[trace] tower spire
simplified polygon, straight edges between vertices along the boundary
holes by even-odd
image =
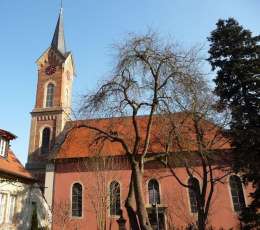
[[[53,38],[51,43],[51,47],[56,49],[64,55],[66,53],[65,40],[64,32],[63,19],[63,11],[62,0],[61,2],[61,6],[59,15],[55,30]]]

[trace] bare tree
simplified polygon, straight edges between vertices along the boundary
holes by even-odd
[[[119,200],[118,202],[117,198],[116,194],[118,190],[120,191],[119,183],[115,186],[111,188],[110,184],[113,182],[117,182],[121,180],[121,176],[117,173],[112,171],[122,167],[120,160],[115,161],[115,157],[106,157],[100,154],[96,154],[95,157],[90,158],[84,160],[81,164],[83,163],[83,168],[87,169],[87,170],[91,171],[92,179],[95,182],[87,189],[89,199],[90,197],[91,207],[95,214],[97,223],[97,230],[106,230],[108,225],[107,221],[107,217],[110,210],[110,206],[114,203],[119,202],[117,205],[116,209],[120,210],[121,201],[120,192],[119,193]]]
[[[59,227],[59,229],[64,230],[66,229],[66,225],[69,223],[70,219],[70,205],[69,201],[64,200],[57,203],[54,203],[52,212],[53,214],[53,222],[54,226]]]
[[[162,143],[165,148],[165,152],[169,154],[168,161],[162,162],[169,167],[169,169],[173,176],[180,185],[190,190],[194,193],[195,197],[198,215],[198,220],[193,224],[199,228],[197,229],[204,230],[206,227],[212,201],[213,194],[217,183],[223,183],[224,178],[230,173],[229,167],[227,150],[230,146],[230,140],[225,130],[229,121],[229,112],[224,112],[220,115],[215,106],[215,99],[202,75],[199,71],[192,71],[193,76],[188,81],[187,79],[179,85],[178,90],[173,91],[167,102],[161,108],[164,115],[160,122],[165,122],[164,126],[165,128],[158,138]],[[187,183],[182,180],[176,172],[178,167],[183,167],[191,183]],[[201,189],[198,184],[194,183],[194,178],[199,178],[201,182]],[[183,113],[178,114],[172,114],[176,109]]]
[[[95,183],[88,189],[89,195],[91,201],[91,205],[95,213],[97,224],[97,229],[100,230],[105,230],[106,228],[106,220],[108,208],[108,185],[110,178],[107,172],[108,171],[104,171],[107,167],[105,159],[100,157],[96,157],[98,158],[93,158],[91,163],[94,170],[93,176],[95,177],[94,179]]]
[[[149,34],[144,36],[133,36],[124,44],[117,46],[118,53],[116,66],[111,77],[104,82],[97,91],[84,97],[84,102],[81,111],[86,117],[102,117],[129,116],[130,124],[128,124],[130,128],[129,133],[122,132],[117,126],[104,128],[85,123],[78,123],[76,128],[88,128],[97,133],[98,136],[97,141],[109,141],[119,143],[122,148],[124,153],[128,158],[132,172],[128,195],[125,205],[133,229],[151,230],[151,226],[149,221],[144,199],[143,188],[143,182],[144,162],[150,161],[147,157],[151,143],[151,134],[154,122],[154,116],[161,112],[161,107],[168,103],[168,99],[172,97],[172,92],[176,90],[180,93],[185,87],[178,88],[193,77],[194,67],[199,63],[193,49],[186,52],[180,51],[177,46],[166,44],[159,40],[155,34]],[[146,119],[140,123],[139,115],[146,115]],[[171,113],[174,108],[172,103]]]

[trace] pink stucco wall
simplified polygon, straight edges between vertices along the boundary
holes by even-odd
[[[98,197],[100,186],[98,186],[100,179],[95,171],[81,168],[75,163],[64,163],[61,165],[57,164],[56,169],[54,187],[54,206],[60,207],[56,210],[60,211],[60,215],[54,214],[54,219],[53,230],[62,229],[61,225],[65,225],[66,229],[88,229],[92,230],[97,229],[96,213],[93,206]],[[190,212],[188,190],[180,185],[167,169],[163,168],[154,169],[145,169],[144,182],[144,193],[147,204],[148,204],[147,182],[154,177],[160,184],[161,207],[165,207],[165,222],[169,229],[173,226],[181,228],[196,220],[196,216]],[[213,195],[208,222],[209,226],[212,226],[217,229],[221,228],[228,229],[239,229],[239,222],[237,218],[237,214],[233,211],[233,208],[228,181],[228,177],[226,177],[223,183],[219,183],[215,188],[214,197]],[[127,195],[130,176],[130,171],[127,166],[122,169],[115,169],[106,171],[104,180],[107,185],[107,190],[111,181],[116,180],[120,183],[121,189],[121,206],[123,210],[123,216],[128,218],[124,208],[124,201]],[[70,210],[71,200],[71,189],[74,182],[80,182],[83,186],[83,218],[72,218]],[[110,217],[108,211],[106,220],[108,229],[118,229],[117,223],[115,222],[116,218]],[[183,168],[180,168],[175,171],[182,181],[187,182],[188,176]],[[70,216],[61,224],[61,217],[63,212]],[[244,190],[246,204],[248,201],[248,191]],[[129,228],[129,222],[127,219],[127,227]],[[219,171],[218,174],[220,175],[223,173]],[[68,212],[64,211],[68,208]]]

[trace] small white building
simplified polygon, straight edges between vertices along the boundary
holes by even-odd
[[[17,137],[11,133],[4,130],[0,129],[0,230],[14,230],[12,229],[24,230],[31,229],[33,212],[39,228],[46,229],[50,229],[51,217],[51,212],[36,181],[28,171],[23,166],[9,147],[10,145],[10,141]]]

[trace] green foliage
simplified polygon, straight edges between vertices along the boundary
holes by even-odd
[[[255,188],[255,192],[251,194],[253,201],[249,207],[245,209],[242,215],[242,220],[248,224],[255,225],[260,224],[260,216],[256,209],[260,207],[260,125],[260,36],[253,36],[251,32],[245,29],[232,18],[227,20],[218,20],[216,29],[212,31],[211,35],[208,39],[210,43],[210,47],[209,52],[210,56],[208,60],[213,68],[217,73],[215,80],[216,85],[215,92],[219,97],[219,109],[226,108],[230,110],[232,117],[230,128],[233,136],[234,156],[234,170],[243,174],[244,183],[252,182]]]

